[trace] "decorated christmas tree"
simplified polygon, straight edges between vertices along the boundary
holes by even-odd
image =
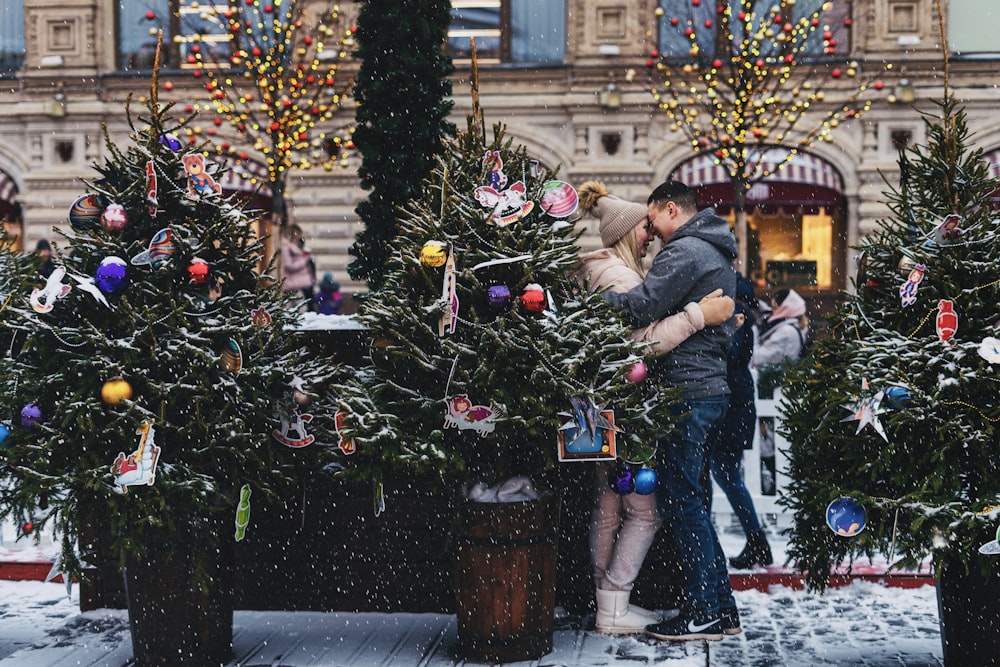
[[[338,379],[334,368],[310,355],[286,329],[299,315],[269,271],[259,272],[264,241],[254,236],[254,213],[220,191],[220,171],[202,153],[175,138],[184,130],[157,101],[155,77],[152,95],[138,119],[127,106],[130,133],[123,147],[106,134],[106,158],[69,212],[70,229],[61,235],[55,270],[47,280],[30,275],[35,287],[12,291],[3,322],[14,338],[4,365],[0,404],[12,423],[1,450],[4,495],[0,516],[54,531],[63,544],[57,567],[70,574],[80,574],[81,561],[94,557],[77,547],[81,516],[95,507],[126,557],[142,558],[149,551],[180,547],[224,553],[251,528],[250,499],[263,503],[282,491],[305,469],[317,469],[331,449],[314,445],[335,442],[333,412],[323,409],[319,397],[322,381]]]
[[[862,241],[856,290],[830,318],[830,337],[818,343],[810,358],[788,375],[784,393],[785,429],[791,443],[788,474],[792,481],[783,502],[795,513],[788,557],[806,573],[809,587],[821,590],[828,585],[831,567],[859,556],[886,555],[894,566],[915,566],[930,555],[937,575],[985,575],[997,585],[997,555],[996,531],[1000,509],[1000,471],[997,454],[1000,341],[1000,289],[995,273],[1000,257],[1000,222],[991,201],[1000,185],[991,175],[981,149],[975,147],[962,110],[947,95],[937,114],[926,117],[927,142],[901,151],[899,185],[890,184],[885,197],[892,215]],[[955,630],[973,638],[992,633],[991,646],[996,649],[999,626],[995,611],[975,608],[975,628],[964,623]],[[947,664],[986,664],[979,662],[951,662]]]
[[[491,488],[514,476],[527,476],[542,486],[557,483],[558,460],[648,461],[656,437],[670,430],[671,418],[664,413],[674,393],[629,374],[644,357],[619,313],[575,279],[579,233],[572,223],[577,207],[577,192],[508,138],[500,126],[488,137],[478,113],[471,115],[467,129],[447,142],[419,196],[397,210],[397,237],[384,268],[385,285],[366,299],[358,317],[372,332],[370,363],[359,372],[359,380],[339,396],[357,452],[349,459],[349,474],[379,481],[391,470],[438,480],[446,489],[458,490],[476,482]],[[571,471],[576,484],[590,472],[577,467]]]

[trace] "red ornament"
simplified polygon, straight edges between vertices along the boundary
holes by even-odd
[[[848,27],[852,26],[852,22],[853,23],[851,18],[845,18],[843,22],[844,26]]]
[[[884,83],[880,81],[876,81],[874,84],[875,89],[878,90],[882,90],[884,87]]]
[[[709,29],[711,29],[713,25],[713,21],[710,19],[706,19],[704,23],[704,26]]]
[[[842,71],[838,68],[836,68],[832,70],[831,75],[834,79],[839,78],[842,76]]]
[[[209,273],[209,265],[205,260],[198,258],[193,258],[187,268],[187,272],[191,280],[197,284],[204,284],[207,282]]]
[[[148,20],[154,20],[155,18],[155,13],[152,11],[147,11],[145,14],[145,18]]]
[[[30,534],[33,530],[33,523],[29,521],[23,524],[22,528],[24,533],[26,534]]]
[[[673,16],[670,20],[670,24],[673,26],[677,26],[679,23],[679,19]]]
[[[640,384],[647,378],[648,370],[644,362],[640,361],[633,365],[628,374],[627,379],[634,384]]]
[[[954,305],[952,300],[941,299],[938,305],[938,313],[936,323],[936,331],[941,341],[953,346],[955,343],[952,339],[957,330],[958,324],[958,315],[954,311]]]
[[[694,33],[694,29],[690,27],[689,27],[685,29],[684,34],[689,37],[690,37],[695,34]]]
[[[723,63],[721,59],[715,59],[712,64],[714,68],[718,69],[722,67]]]
[[[165,82],[163,86],[164,90],[168,91],[172,90],[174,86],[173,86],[172,82],[168,81],[166,82]]]
[[[746,20],[746,13],[741,11],[737,15],[738,20],[742,22]]]
[[[646,64],[647,67],[650,68],[654,67],[656,63],[653,59],[647,59]]]
[[[544,291],[540,285],[532,283],[526,286],[520,298],[522,305],[527,312],[532,313],[540,313],[545,310],[546,298]]]
[[[700,6],[700,0],[691,0],[692,4],[692,6],[696,6],[694,7]]]
[[[652,58],[658,58],[659,54],[658,50],[654,50],[656,49],[650,51],[649,56]]]

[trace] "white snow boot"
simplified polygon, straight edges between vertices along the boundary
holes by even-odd
[[[597,632],[608,634],[635,634],[644,632],[647,625],[657,622],[661,618],[658,614],[629,604],[630,591],[613,591],[596,589],[596,595],[597,611],[595,625]]]

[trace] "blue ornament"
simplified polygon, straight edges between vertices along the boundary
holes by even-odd
[[[109,295],[114,294],[122,290],[126,286],[127,280],[126,262],[118,257],[111,256],[103,259],[95,275],[95,283],[102,292]]]
[[[504,309],[508,307],[511,301],[511,293],[508,287],[504,285],[493,285],[488,288],[487,293],[487,299],[490,306],[498,310]]]
[[[831,530],[838,535],[844,537],[852,537],[863,531],[866,525],[866,512],[863,506],[853,499],[848,497],[840,497],[829,504],[826,511],[826,521]]]
[[[613,491],[621,495],[627,495],[635,490],[635,484],[634,473],[632,467],[624,463],[619,463],[609,476],[609,485]]]
[[[635,492],[641,495],[648,495],[653,493],[656,489],[658,481],[657,475],[654,469],[646,467],[642,467],[635,475],[634,482],[634,488]]]
[[[6,424],[0,424],[0,446],[2,446],[4,441],[10,432],[10,427]]]
[[[905,409],[911,398],[911,394],[907,388],[903,386],[894,385],[889,387],[884,391],[883,400],[891,409],[899,411]]]
[[[33,403],[29,403],[23,407],[20,414],[21,420],[21,425],[27,428],[33,427],[40,423],[42,416],[41,410],[37,404]]]

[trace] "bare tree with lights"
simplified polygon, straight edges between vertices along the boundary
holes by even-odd
[[[833,130],[842,122],[856,118],[871,107],[864,94],[883,85],[873,76],[862,76],[858,62],[845,62],[843,45],[849,40],[850,4],[807,0],[704,0],[662,3],[655,12],[659,21],[661,51],[652,53],[648,61],[654,81],[653,95],[671,121],[670,130],[684,133],[696,154],[711,153],[727,172],[733,185],[733,206],[740,261],[747,266],[746,199],[751,186],[773,175],[794,158],[798,150],[821,141],[830,141]]]
[[[215,139],[219,125],[228,125],[266,159],[268,186],[273,196],[272,221],[283,226],[287,219],[284,196],[288,171],[318,167],[328,170],[347,166],[352,143],[353,110],[344,107],[353,82],[340,71],[353,43],[353,28],[345,26],[338,6],[298,0],[275,0],[263,3],[256,0],[232,5],[222,12],[207,5],[195,19],[203,29],[200,40],[193,42],[184,57],[194,77],[204,79],[209,103],[194,106],[194,111],[207,110],[215,114],[207,134]],[[227,141],[220,138],[214,142],[217,153],[245,160],[247,153],[240,153]],[[208,35],[217,35],[220,28],[225,31],[224,47],[208,39]]]

